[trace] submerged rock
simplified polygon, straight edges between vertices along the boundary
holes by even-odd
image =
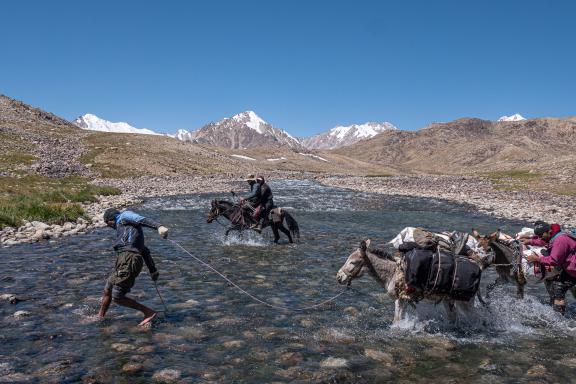
[[[385,363],[385,365],[390,366],[394,363],[394,358],[391,354],[386,352],[373,349],[365,349],[364,351],[364,355],[369,358],[380,362]]]
[[[120,343],[115,343],[111,345],[111,348],[117,351],[118,352],[122,352],[133,351],[135,348],[135,346],[130,344]]]
[[[16,318],[22,318],[27,317],[32,315],[32,313],[28,311],[22,310],[18,311],[16,311],[13,316]]]
[[[320,362],[320,366],[324,368],[344,368],[348,367],[348,360],[347,360],[343,358],[338,358],[330,357],[326,359],[325,359]]]
[[[128,363],[122,366],[122,372],[130,374],[136,373],[142,370],[143,369],[143,365],[139,363]]]
[[[169,384],[171,383],[175,383],[180,379],[181,375],[181,371],[173,369],[163,369],[163,370],[155,372],[153,376],[152,377],[156,382]]]

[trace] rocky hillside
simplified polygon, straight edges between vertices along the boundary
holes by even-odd
[[[338,126],[327,131],[302,140],[302,144],[307,148],[312,149],[333,149],[354,144],[361,140],[368,139],[388,130],[396,130],[397,128],[389,122],[377,123],[369,122],[362,124],[355,124],[347,126]]]
[[[575,145],[573,141],[576,136],[576,122],[570,119],[557,119],[553,118],[495,122],[471,118],[466,118],[447,123],[436,123],[418,131],[387,131],[373,138],[335,151],[340,154],[376,164],[391,166],[403,171],[412,172],[445,173],[473,173],[505,170],[523,170],[537,172],[574,173]]]
[[[53,114],[31,106],[0,94],[0,137],[2,145],[0,145],[0,164],[2,169],[0,173],[5,176],[10,176],[31,172],[46,176],[62,177],[72,175],[82,175],[87,176],[91,174],[90,170],[80,161],[80,157],[87,151],[82,141],[85,137],[84,133],[68,121]]]
[[[284,146],[292,148],[301,148],[300,142],[282,129],[276,128],[262,119],[252,111],[246,111],[229,118],[208,124],[196,131],[191,132],[179,131],[177,137],[191,142],[233,149],[240,149],[260,147],[280,147]]]

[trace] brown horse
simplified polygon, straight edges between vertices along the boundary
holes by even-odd
[[[494,256],[491,265],[493,265],[498,275],[495,281],[487,286],[486,296],[488,297],[493,289],[497,286],[504,283],[515,282],[517,289],[517,297],[521,300],[524,296],[524,287],[527,281],[522,265],[522,245],[509,236],[505,235],[498,231],[486,236],[481,235],[475,228],[471,233],[478,241],[483,249],[487,252],[492,252]]]
[[[227,236],[232,230],[241,231],[248,229],[254,230],[254,226],[257,224],[257,220],[253,217],[251,211],[238,204],[233,203],[225,200],[213,200],[211,203],[211,209],[208,214],[207,223],[211,223],[220,216],[224,217],[230,222],[230,226],[226,230],[225,235]],[[279,231],[283,233],[288,237],[289,243],[293,243],[293,238],[299,239],[299,227],[296,221],[287,211],[282,208],[274,208],[271,212],[271,219],[264,220],[263,229],[267,226],[271,226],[274,236],[274,243],[277,243],[280,238]],[[287,224],[288,228],[284,227],[284,222]]]
[[[395,324],[401,321],[404,317],[406,307],[410,304],[414,304],[418,301],[413,301],[404,291],[404,273],[399,262],[398,262],[390,255],[384,252],[369,249],[370,244],[370,240],[368,239],[361,242],[359,248],[351,254],[350,254],[345,263],[340,269],[337,274],[337,281],[341,284],[345,284],[350,285],[352,280],[362,276],[364,272],[367,272],[387,291],[388,295],[395,299],[395,313],[393,323]],[[424,294],[424,298],[437,303],[441,301],[446,309],[449,321],[453,323],[456,319],[457,309],[465,313],[470,313],[474,307],[474,298],[467,301],[453,300],[448,295]]]

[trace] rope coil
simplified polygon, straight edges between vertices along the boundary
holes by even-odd
[[[242,293],[246,295],[255,301],[261,304],[274,309],[296,312],[300,312],[316,308],[328,303],[336,300],[340,296],[344,294],[347,290],[344,290],[336,295],[331,297],[316,304],[299,308],[292,308],[284,306],[272,304],[261,299],[253,295],[242,288],[235,283],[223,274],[210,265],[199,258],[195,256],[174,240],[167,239],[172,243],[205,267],[209,269],[218,275],[227,282],[236,288]]]

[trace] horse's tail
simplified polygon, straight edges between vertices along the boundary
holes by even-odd
[[[296,221],[287,211],[283,210],[285,219],[289,230],[290,231],[293,238],[298,239],[300,238],[300,235],[298,223]]]

